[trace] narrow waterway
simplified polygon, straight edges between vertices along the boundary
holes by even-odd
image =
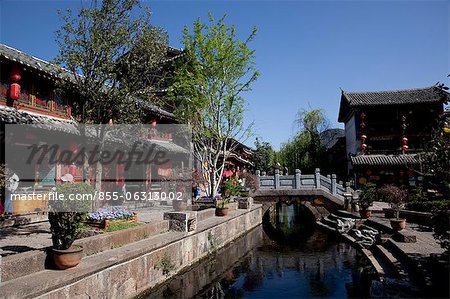
[[[300,298],[323,297],[336,298],[367,297],[369,281],[366,275],[362,275],[369,267],[367,263],[353,247],[336,239],[335,237],[316,229],[311,224],[311,220],[301,206],[280,204],[271,213],[265,216],[264,224],[258,227],[187,271],[174,277],[171,281],[151,291],[145,298]]]

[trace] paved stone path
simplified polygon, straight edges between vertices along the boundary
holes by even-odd
[[[440,254],[444,252],[444,251],[440,246],[438,242],[434,239],[433,234],[428,228],[417,224],[407,222],[407,226],[404,231],[412,235],[416,236],[416,243],[408,243],[393,241],[401,250],[407,254],[414,255],[424,255],[428,256],[431,254]],[[386,226],[390,226],[389,220],[384,218],[385,217],[373,216],[377,221],[385,224]]]
[[[0,255],[3,256],[34,250],[39,250],[52,245],[50,230],[50,226],[47,220],[42,221],[15,227],[7,227],[0,230]],[[157,207],[146,208],[138,211],[138,221],[146,223],[154,222],[163,220],[163,216],[164,212],[172,210],[172,206],[155,206]]]

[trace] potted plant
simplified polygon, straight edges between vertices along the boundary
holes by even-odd
[[[216,202],[216,206],[215,215],[218,216],[227,216],[228,214],[229,209],[228,206],[229,200],[228,198],[225,198],[221,199],[217,199]]]
[[[91,206],[91,200],[68,200],[80,195],[86,197],[94,195],[94,189],[89,185],[85,183],[73,183],[68,182],[57,185],[56,192],[59,198],[63,198],[66,200],[51,200],[49,203],[49,211],[48,216],[52,238],[53,246],[52,250],[54,263],[60,269],[66,269],[78,265],[82,257],[83,251],[83,247],[79,245],[73,245],[74,240],[79,238],[84,230],[84,226],[83,222],[86,218],[87,213]]]
[[[373,204],[376,198],[376,185],[372,183],[368,183],[363,191],[360,195],[358,200],[359,210],[359,211],[361,218],[366,219],[370,218],[372,212],[370,208]]]
[[[391,218],[390,221],[391,226],[394,230],[399,231],[406,227],[406,219],[399,217],[400,210],[404,208],[406,199],[408,195],[407,191],[396,186],[392,185],[387,185],[378,189],[378,194],[380,198],[389,203],[390,207],[394,212],[395,218]]]

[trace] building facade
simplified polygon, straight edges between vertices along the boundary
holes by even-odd
[[[444,103],[448,101],[448,94],[435,85],[430,87],[405,90],[366,92],[352,92],[342,91],[341,96],[338,121],[345,124],[345,144],[347,159],[347,172],[350,178],[354,179],[356,186],[365,185],[369,180],[378,183],[392,183],[413,186],[422,178],[420,173],[421,163],[420,153],[425,152],[438,118],[443,111]]]
[[[38,142],[42,144],[53,142],[55,138],[71,138],[75,147],[69,146],[68,150],[76,151],[76,144],[80,137],[78,118],[73,108],[77,97],[75,88],[72,93],[60,95],[57,91],[56,86],[61,74],[64,70],[55,65],[8,46],[0,44],[0,120],[2,143],[0,150],[1,164],[5,164],[5,146],[14,153],[14,159],[21,165],[20,157],[25,157],[25,151],[27,146],[32,143]],[[43,194],[47,193],[60,182],[60,178],[65,174],[69,174],[77,181],[82,181],[84,177],[82,165],[60,163],[53,165],[38,164],[25,169],[20,169],[11,165],[5,166],[20,178],[18,190],[23,193]],[[128,185],[128,190],[139,192],[161,189],[160,181],[172,174],[172,169],[189,168],[189,164],[179,165],[167,163],[163,165],[146,165],[139,169],[132,171],[140,171],[141,180],[131,179],[137,175],[128,173],[122,165],[102,169],[103,173],[113,180],[101,185],[105,191],[123,190],[124,183]],[[148,124],[156,128],[157,124],[177,124],[174,114],[150,102],[137,99],[138,103],[143,106],[142,124]],[[158,126],[158,131],[153,130],[143,137],[142,141],[150,143],[162,150],[176,154],[185,155],[189,152],[177,145],[171,133],[167,132],[161,132]],[[5,196],[2,196],[2,209],[15,214],[25,214],[31,212],[46,210],[45,201],[29,201],[7,207],[5,203]],[[5,127],[9,124],[33,124],[35,128],[18,141],[9,142],[5,133]],[[167,62],[177,58],[182,52],[169,47]],[[88,177],[95,177],[95,167],[90,166]],[[164,96],[165,86],[160,86],[158,96]],[[51,131],[47,141],[45,131]]]

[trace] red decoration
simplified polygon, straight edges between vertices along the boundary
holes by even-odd
[[[15,83],[12,83],[10,87],[10,98],[14,100],[19,100],[20,98],[20,93],[21,89],[19,84]]]
[[[367,136],[366,135],[362,135],[361,138],[364,142],[367,138]]]
[[[157,121],[154,119],[153,118],[150,122],[152,126],[156,126],[157,125]]]
[[[360,115],[361,120],[364,120],[366,117],[366,115],[363,111]]]
[[[76,154],[78,151],[78,143],[77,145],[74,141],[73,143],[71,143],[69,148],[72,153]]]
[[[361,143],[361,149],[363,150],[367,149],[367,144],[363,143],[362,145]]]
[[[362,129],[366,128],[366,125],[363,121],[360,125],[360,126]]]
[[[38,98],[36,98],[35,102],[36,100],[36,104],[41,104],[41,100]]]
[[[70,175],[75,176],[77,171],[77,166],[73,164],[69,166],[69,174],[72,174]]]
[[[408,138],[404,137],[403,136],[402,141],[403,145],[406,145],[408,141]]]
[[[20,81],[21,79],[21,70],[19,68],[15,67],[16,68],[13,68],[11,72],[10,79],[15,82]]]
[[[403,145],[402,148],[403,152],[407,152],[409,149],[410,148],[406,145]]]
[[[42,102],[42,105],[46,106],[47,104],[47,103],[44,99]]]

